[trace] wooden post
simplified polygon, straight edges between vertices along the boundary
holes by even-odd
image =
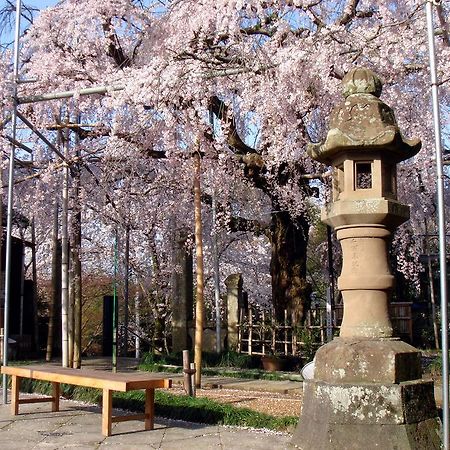
[[[196,386],[195,377],[192,375],[190,376],[191,380],[191,384],[192,396],[195,397],[196,397]],[[196,364],[194,363],[190,363],[190,369],[193,375],[194,374],[196,373]]]
[[[109,389],[103,389],[102,413],[102,432],[104,436],[110,436],[112,428],[112,391]]]
[[[196,263],[196,298],[195,323],[194,358],[197,370],[195,374],[195,383],[197,387],[201,387],[201,370],[202,362],[203,340],[204,312],[204,283],[203,260],[202,222],[201,209],[201,187],[200,183],[201,173],[201,157],[200,150],[198,147],[194,153],[194,199],[195,233]]]
[[[189,350],[183,350],[183,365],[184,383],[184,387],[185,391],[188,396],[193,396],[192,381],[192,376],[190,364]]]
[[[18,415],[19,411],[19,402],[20,384],[21,380],[20,376],[12,375],[12,392],[11,405],[11,409],[12,415]],[[7,386],[4,386],[4,389],[7,389]]]
[[[297,353],[297,329],[292,324],[292,354],[294,357]]]
[[[56,412],[59,411],[60,390],[60,383],[58,382],[52,382],[52,412]]]
[[[153,389],[146,389],[145,402],[145,430],[153,430],[154,426],[154,402],[155,390]]]

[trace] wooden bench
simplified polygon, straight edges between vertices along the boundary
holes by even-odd
[[[103,389],[102,414],[102,432],[104,436],[110,436],[113,422],[145,419],[145,430],[152,430],[154,426],[154,388],[171,388],[171,379],[156,378],[150,373],[115,373],[97,370],[75,369],[40,365],[28,366],[1,366],[1,373],[12,376],[12,391],[11,406],[13,415],[19,415],[19,404],[45,402],[52,402],[52,411],[59,411],[60,383],[87,387]],[[138,414],[122,416],[112,416],[112,391],[124,392],[141,389],[145,390],[145,414]],[[53,395],[41,398],[19,398],[20,383],[22,378],[27,378],[51,382]]]

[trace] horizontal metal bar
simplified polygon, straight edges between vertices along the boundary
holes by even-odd
[[[16,163],[22,167],[24,168],[31,169],[29,168],[33,169],[34,167],[34,165],[32,161],[24,161],[17,158],[15,158],[15,163]]]
[[[36,78],[32,79],[18,79],[17,82],[19,84],[33,83],[38,81],[40,81]]]
[[[17,98],[17,104],[24,104],[33,103],[52,100],[58,99],[69,98],[73,97],[77,95],[84,96],[84,95],[103,94],[107,93],[109,91],[116,91],[123,90],[125,86],[119,85],[112,85],[110,86],[100,86],[76,90],[57,92],[50,93],[33,96],[26,96]]]

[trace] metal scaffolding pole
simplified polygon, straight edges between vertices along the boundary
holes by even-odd
[[[14,179],[15,145],[11,144],[11,149],[9,169],[8,190],[7,223],[6,256],[5,275],[4,323],[3,356],[3,366],[8,366],[8,351],[9,329],[9,315],[10,293],[11,289],[10,282],[11,266],[12,234]],[[20,0],[16,0],[15,34],[14,49],[13,86],[13,109],[11,117],[12,127],[12,138],[16,139],[17,115],[17,83],[19,71],[20,35],[20,22],[22,5]],[[2,382],[3,390],[3,404],[7,404],[7,376],[3,374]]]
[[[433,10],[433,5],[440,6],[440,0],[428,0],[426,4],[427,22],[429,53],[429,61],[431,80],[431,86],[434,124],[437,183],[438,215],[439,244],[440,280],[441,312],[441,333],[442,365],[442,377],[443,399],[442,405],[443,415],[443,442],[445,450],[449,450],[449,365],[448,342],[448,315],[447,292],[446,244],[445,221],[444,188],[444,179],[442,157],[442,142],[440,122],[440,113],[436,61],[436,57],[434,37]]]
[[[19,97],[17,100],[17,104],[26,104],[58,99],[69,98],[73,97],[76,95],[84,96],[85,95],[103,94],[114,91],[119,91],[124,89],[124,85],[111,85],[107,86],[100,86],[68,91],[56,92],[32,96]]]

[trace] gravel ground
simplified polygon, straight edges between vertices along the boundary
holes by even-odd
[[[223,403],[228,403],[238,407],[245,407],[250,409],[277,417],[292,416],[298,416],[300,412],[301,402],[302,398],[300,394],[282,394],[263,392],[238,390],[232,389],[197,389],[197,397],[205,397]],[[185,395],[184,390],[181,388],[170,388],[170,393],[178,395]]]

